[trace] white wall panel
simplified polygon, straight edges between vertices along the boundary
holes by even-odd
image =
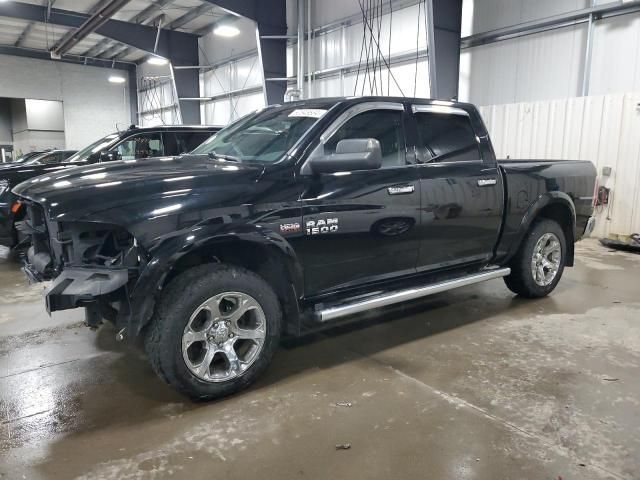
[[[201,65],[214,65],[230,59],[236,58],[257,49],[255,21],[244,18],[239,18],[235,20],[234,25],[240,30],[240,34],[234,37],[223,37],[215,35],[212,32],[204,36],[199,39],[199,60]]]
[[[127,71],[117,70],[11,56],[0,55],[0,97],[24,98],[58,100],[64,102],[64,113],[66,148],[79,149],[103,136],[116,130],[116,125],[127,126],[130,122],[130,109],[127,83],[115,85],[108,82],[108,77],[116,73],[127,78]]]
[[[469,56],[466,60],[468,66],[466,75],[461,77],[460,99],[483,105],[517,102],[542,99],[565,98],[580,95],[581,88],[587,27],[584,24],[476,47],[467,50],[464,54]]]
[[[174,88],[171,77],[171,69],[169,65],[152,65],[145,62],[140,65],[137,69],[138,93],[138,124],[142,126],[148,126],[180,124],[181,120],[176,107],[174,106],[177,102]]]
[[[587,34],[587,23],[581,24],[467,49],[461,54],[460,99],[483,105],[574,97],[582,94],[582,86]],[[599,95],[640,91],[640,13],[595,20],[593,30],[592,62],[589,77],[589,95]],[[465,21],[463,35],[478,33],[588,7],[591,1],[585,0],[465,0],[463,9]]]
[[[466,35],[483,32],[547,17],[571,11],[589,7],[591,0],[469,0],[463,0],[463,7],[473,11],[473,19],[471,32],[462,32]]]
[[[218,98],[214,101],[204,102],[201,108],[202,120],[204,124],[224,125],[251,112],[264,106],[264,96],[262,92],[247,94],[241,91],[262,86],[263,76],[260,63],[257,55],[247,57],[223,64],[216,68],[200,74],[201,90],[201,95],[205,97],[229,94],[222,98]]]
[[[479,108],[492,138],[497,157],[517,159],[537,158],[548,159],[584,159],[592,161],[600,174],[604,166],[612,167],[613,173],[609,178],[600,177],[600,184],[612,189],[611,206],[600,210],[595,235],[602,236],[612,233],[626,235],[640,231],[640,133],[640,110],[636,107],[640,101],[640,94],[614,95],[582,97],[558,100],[487,106]]]
[[[640,14],[613,17],[595,22],[592,67],[590,79],[590,94],[595,95],[618,92],[640,91]]]

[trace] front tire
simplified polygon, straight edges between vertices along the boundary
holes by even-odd
[[[558,223],[547,218],[536,222],[529,230],[511,264],[511,274],[504,278],[506,286],[513,292],[525,298],[539,298],[547,295],[554,290],[560,279],[564,269],[567,249],[564,231]]]
[[[281,308],[275,292],[261,277],[241,267],[219,264],[195,267],[180,274],[170,282],[156,308],[156,314],[148,328],[145,337],[145,349],[154,371],[172,387],[194,399],[207,400],[218,398],[235,393],[247,387],[266,370],[278,345],[281,331]]]

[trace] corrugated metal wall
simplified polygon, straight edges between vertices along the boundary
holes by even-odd
[[[608,207],[598,208],[598,220],[594,236],[604,236],[611,234],[625,235],[640,232],[640,93],[582,97],[559,100],[531,102],[486,106],[479,108],[492,138],[497,157],[517,159],[535,158],[554,159],[584,159],[592,161],[598,170],[600,184],[612,189],[612,201]],[[613,169],[610,177],[602,177],[602,169],[605,165]]]
[[[333,28],[312,38],[310,66],[311,72],[321,72],[305,85],[306,98],[378,94],[429,97],[429,84],[427,58],[423,55],[415,61],[416,46],[420,52],[426,50],[425,9],[414,4],[407,6],[407,0],[402,0],[403,8],[394,9],[392,14],[382,15],[380,22],[380,36],[375,38],[385,56],[397,57],[407,53],[410,59],[391,65],[392,78],[384,65],[378,72],[374,86],[372,73],[364,80],[366,49],[363,54],[361,71],[327,72],[337,67],[355,65],[360,62],[363,42],[363,23],[359,21]],[[203,103],[202,111],[203,122],[213,124],[224,124],[264,105],[263,93],[238,94],[237,90],[261,86],[262,74],[259,61],[252,70],[251,65],[258,59],[256,55],[241,60],[228,62],[201,75],[201,96],[218,96],[228,93],[225,97]],[[312,2],[312,14],[327,19],[335,19],[335,12],[357,14],[359,7],[356,1],[350,3],[343,0],[323,0],[321,11],[318,10],[320,2]],[[295,76],[295,47],[288,47],[288,76]],[[202,43],[203,50],[214,48],[215,43]],[[372,61],[375,48],[372,43],[370,52]],[[307,53],[307,41],[303,48]],[[379,26],[376,21],[375,33]]]
[[[584,23],[462,50],[461,60],[460,99],[480,105],[488,105],[538,100],[545,100],[574,97],[582,94],[588,24]],[[640,91],[640,13],[635,13],[611,18],[599,19],[594,22],[592,60],[589,76],[589,95],[600,95]],[[463,25],[463,36],[492,30],[554,15],[590,7],[591,0],[465,0],[463,4],[467,20]],[[599,0],[595,3],[611,3],[607,0]]]
[[[137,67],[138,97],[138,123],[143,126],[152,126],[164,124],[180,124],[180,117],[176,105],[177,101],[171,77],[171,70],[168,65],[156,66],[147,63],[143,63]]]

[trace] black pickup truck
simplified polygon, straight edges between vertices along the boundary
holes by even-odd
[[[11,193],[11,188],[28,179],[47,175],[73,167],[122,159],[141,159],[155,157],[177,155],[191,151],[220,129],[220,127],[202,126],[165,125],[153,127],[143,127],[132,125],[128,129],[107,135],[77,152],[67,155],[67,151],[51,151],[16,162],[0,165],[0,245],[13,248],[23,243],[24,239],[15,228],[15,224],[23,219],[25,213]]]
[[[574,264],[574,243],[592,228],[592,200],[596,171],[589,161],[497,161],[488,135],[476,108],[468,104],[433,100],[370,97],[308,100],[265,108],[230,125],[188,155],[137,162],[120,161],[84,167],[24,182],[14,189],[29,214],[20,227],[33,237],[24,270],[32,280],[54,279],[45,296],[48,311],[85,307],[87,324],[97,326],[104,318],[116,324],[119,338],[142,336],[149,359],[158,375],[178,390],[200,399],[220,397],[245,387],[266,369],[282,335],[299,335],[322,328],[357,313],[502,276],[510,290],[524,297],[541,297],[553,291],[566,267]]]

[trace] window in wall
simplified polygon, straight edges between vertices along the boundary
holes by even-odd
[[[449,114],[426,112],[417,112],[416,117],[417,126],[420,142],[419,155],[422,162],[442,162],[471,161],[481,159],[475,133],[472,128],[469,117],[465,115]]]
[[[403,111],[380,109],[366,111],[351,118],[336,131],[324,146],[324,155],[334,154],[339,141],[347,139],[353,139],[372,138],[377,139],[380,143],[382,154],[382,168],[388,168],[406,165],[406,151],[403,124]]]

